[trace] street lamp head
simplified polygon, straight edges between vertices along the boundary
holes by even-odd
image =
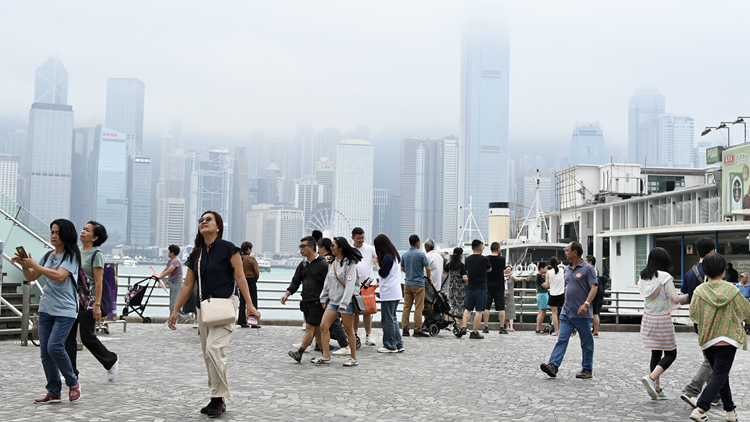
[[[711,132],[712,129],[708,127],[706,127],[704,131],[701,134],[701,136],[704,136]]]
[[[735,124],[739,124],[744,123],[744,119],[742,117],[738,117],[736,121],[732,123]]]
[[[717,128],[716,126],[717,131],[719,129],[727,128],[726,124],[725,123],[721,123]]]

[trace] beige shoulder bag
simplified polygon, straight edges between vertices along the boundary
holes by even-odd
[[[229,324],[233,324],[236,319],[237,303],[234,299],[234,296],[229,298],[213,298],[211,297],[204,299],[202,295],[201,282],[201,270],[202,248],[198,257],[197,276],[199,286],[199,290],[201,322],[205,326],[216,326]]]

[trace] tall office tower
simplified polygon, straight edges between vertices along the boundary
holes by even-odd
[[[161,153],[162,157],[166,155],[171,154],[174,152],[175,148],[175,138],[171,135],[165,135],[163,138],[162,144],[162,148]]]
[[[570,166],[584,164],[601,165],[607,162],[605,151],[605,144],[602,130],[598,122],[578,122],[573,132],[571,140],[569,162]]]
[[[116,131],[127,134],[127,156],[140,156],[143,152],[143,132],[144,110],[145,84],[140,80],[133,78],[108,78],[107,83],[107,92],[105,126]]]
[[[191,165],[188,195],[188,218],[186,223],[187,231],[187,239],[193,239],[197,233],[198,225],[197,221],[204,212],[211,210],[219,213],[224,221],[224,228],[227,235],[231,229],[228,224],[231,220],[230,211],[230,172],[229,149],[211,148],[208,152],[208,159],[202,157],[194,151],[190,160]]]
[[[373,181],[374,159],[373,146],[368,142],[364,140],[345,139],[339,143],[336,149],[336,158],[335,165],[333,207],[347,217],[352,227],[361,227],[366,233],[372,234]]]
[[[650,119],[646,122],[641,123],[639,135],[649,142],[648,166],[693,168],[694,164],[694,124],[693,117],[665,114],[658,117]]]
[[[388,214],[388,209],[392,204],[391,199],[392,195],[392,191],[388,189],[375,188],[373,194],[373,227],[372,238],[380,234],[385,234],[390,237],[386,231]],[[391,239],[394,241],[397,239]]]
[[[644,165],[652,165],[652,159],[649,155],[650,149],[648,139],[642,136],[641,125],[665,113],[665,98],[655,87],[643,87],[635,91],[637,92],[629,100],[628,139],[628,146],[629,160],[631,163]]]
[[[78,229],[83,228],[87,222],[96,219],[96,198],[99,143],[102,135],[102,124],[95,127],[76,128],[74,133],[72,157],[72,166],[71,181],[73,188],[71,190],[70,219]]]
[[[28,204],[29,211],[44,222],[49,223],[58,218],[69,218],[71,186],[71,163],[73,136],[73,113],[72,106],[41,103],[33,103],[30,111],[29,122],[29,130],[27,150],[29,155]]]
[[[6,139],[6,152],[11,155],[15,155],[19,157],[18,164],[17,187],[16,201],[24,207],[28,207],[26,192],[26,188],[28,179],[28,167],[30,159],[28,152],[28,143],[26,131],[20,129],[7,134]]]
[[[324,195],[323,202],[331,206],[333,202],[334,167],[334,162],[324,157],[321,161],[316,162],[316,167],[315,178],[318,183],[324,187]]]
[[[129,158],[128,199],[128,232],[127,245],[136,248],[145,248],[151,245],[151,189],[152,185],[151,180],[152,171],[151,166],[151,159],[147,157],[134,156]]]
[[[125,244],[127,239],[127,213],[128,209],[127,196],[127,174],[126,135],[106,128],[101,128],[100,133],[97,157],[95,188],[96,200],[95,217],[97,221],[106,227],[109,238],[106,245],[110,247]]]
[[[277,206],[269,204],[254,205],[247,215],[246,233],[245,238],[252,242],[256,251],[266,253],[299,254],[299,241],[304,235],[304,214],[302,210],[291,209],[283,206]]]
[[[248,142],[250,149],[253,153],[248,155],[249,163],[248,172],[250,176],[256,178],[261,176],[266,166],[265,161],[265,156],[263,152],[265,145],[265,136],[263,130],[255,130],[250,136]]]
[[[68,85],[68,73],[58,57],[53,56],[36,70],[34,100],[35,103],[40,103],[60,105],[67,105]]]
[[[245,240],[246,228],[246,214],[250,209],[248,183],[249,182],[247,148],[245,147],[235,147],[235,151],[233,163],[232,200],[232,208],[231,235],[230,240],[239,245]]]
[[[155,242],[157,247],[165,248],[172,244],[175,244],[180,246],[184,244],[185,204],[185,198],[157,198],[157,212]]]
[[[536,193],[536,182],[534,177],[538,175],[540,180],[540,199],[543,211],[548,212],[553,212],[555,208],[553,185],[554,185],[554,175],[550,172],[522,171],[517,173],[516,179],[517,187],[517,201],[516,205],[517,213],[517,218],[525,218],[529,213],[534,202]],[[531,211],[531,216],[536,216],[535,212]]]
[[[251,177],[248,181],[248,206],[251,207],[260,203],[260,178],[255,177]]]
[[[325,187],[319,184],[312,178],[306,178],[300,180],[295,186],[294,208],[302,210],[304,213],[304,221],[307,222],[315,211],[319,210],[324,202]]]
[[[459,171],[459,205],[467,209],[471,197],[473,205],[473,214],[483,235],[487,235],[489,202],[508,201],[509,180],[508,161],[509,93],[509,41],[507,32],[497,26],[484,22],[474,22],[466,28],[462,51],[461,76],[460,154]]]
[[[292,150],[293,156],[293,160],[292,171],[290,175],[292,179],[298,179],[306,176],[310,176],[314,175],[315,163],[318,159],[315,155],[315,132],[309,125],[299,125],[297,128]]]
[[[328,127],[321,130],[316,134],[315,150],[314,153],[317,161],[324,157],[331,161],[335,161],[336,147],[344,138],[342,134],[337,129]]]
[[[173,149],[182,148],[182,119],[178,117],[173,119],[170,124],[169,135],[173,137]]]
[[[458,233],[458,139],[454,137],[446,137],[438,140],[407,138],[402,143],[401,166],[401,234],[416,234],[424,238],[432,238],[438,242],[454,243]],[[400,239],[399,245],[404,247],[408,245],[404,239]]]
[[[259,200],[261,204],[279,204],[281,201],[283,190],[283,181],[280,168],[277,166],[275,162],[271,162],[268,166],[260,179],[260,183],[259,192],[260,196]]]
[[[186,179],[188,156],[183,154],[175,154],[162,155],[160,174],[160,181],[157,187],[157,198],[184,198],[186,194]]]
[[[16,201],[17,197],[18,163],[18,156],[5,154],[0,154],[0,193],[14,201]]]

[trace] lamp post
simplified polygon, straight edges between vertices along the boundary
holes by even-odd
[[[727,140],[728,142],[727,147],[730,147],[731,143],[730,142],[730,130],[728,126],[726,125],[727,123],[731,124],[734,122],[721,122],[719,126],[715,128],[717,129],[715,130],[723,129],[727,129]]]
[[[733,126],[735,124],[743,124],[744,128],[744,137],[743,142],[747,142],[747,129],[746,122],[743,120],[746,118],[750,118],[750,116],[739,116],[735,122],[733,122]]]
[[[701,132],[701,136],[705,136],[706,135],[712,131],[712,129],[717,129],[717,127],[706,127],[702,133]]]

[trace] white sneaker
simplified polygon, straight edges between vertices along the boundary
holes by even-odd
[[[398,353],[398,350],[394,350],[386,348],[387,347],[382,347],[377,350],[377,352],[382,353]]]
[[[358,361],[356,359],[350,358],[350,359],[346,361],[343,365],[344,366],[349,367],[356,366],[358,365]]]
[[[349,347],[348,346],[344,348],[339,348],[339,349],[331,353],[331,354],[336,355],[350,355],[351,353],[351,351]]]
[[[737,422],[738,420],[736,412],[736,409],[734,409],[734,410],[726,412],[726,418],[727,422]]]
[[[297,349],[301,348],[301,344],[294,344],[292,345],[293,349]],[[311,349],[312,344],[305,349],[305,353],[309,353]]]
[[[193,322],[193,328],[199,328],[197,317]]]
[[[371,337],[370,335],[366,335],[365,341],[364,344],[367,345],[373,346],[377,344]]]
[[[106,370],[107,377],[109,381],[113,381],[115,378],[118,372],[119,362],[119,356],[118,356],[116,361],[110,369]]]
[[[703,413],[704,412],[700,412],[698,408],[695,408],[692,412],[690,416],[690,419],[694,421],[701,422],[710,422],[707,412]]]
[[[642,377],[641,381],[646,388],[647,392],[652,399],[657,399],[657,394],[656,390],[657,386],[656,387],[656,382],[651,379],[649,375]]]

